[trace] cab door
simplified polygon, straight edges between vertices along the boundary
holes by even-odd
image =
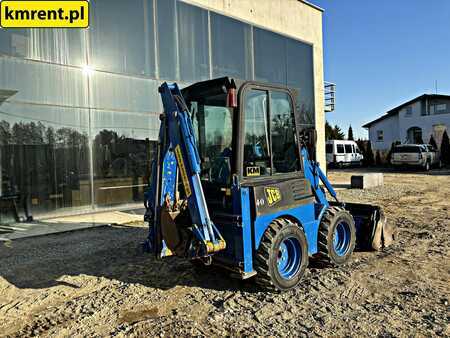
[[[294,109],[294,102],[292,96],[288,90],[276,87],[268,87],[257,85],[248,85],[241,94],[240,124],[239,129],[240,150],[237,157],[240,158],[238,171],[245,182],[268,177],[272,179],[290,176],[298,176],[301,172],[299,149],[297,142]]]
[[[239,150],[237,156],[241,160],[239,169],[241,186],[250,188],[253,218],[269,214],[273,214],[277,211],[291,209],[301,205],[311,204],[312,193],[309,182],[305,178],[301,167],[299,146],[297,142],[294,99],[288,89],[253,84],[249,84],[240,91],[240,103]]]

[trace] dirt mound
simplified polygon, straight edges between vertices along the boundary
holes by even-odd
[[[338,193],[346,200],[373,202],[383,205],[390,221],[396,223],[400,229],[399,240],[386,251],[377,253],[356,253],[351,263],[341,268],[324,268],[311,264],[299,288],[285,293],[263,293],[250,281],[239,281],[229,278],[226,272],[214,267],[206,273],[193,269],[189,263],[176,258],[157,261],[152,257],[137,250],[138,243],[143,241],[146,235],[145,226],[99,228],[58,235],[16,241],[0,247],[0,336],[144,336],[228,335],[389,336],[408,335],[431,336],[449,336],[450,260],[450,177],[406,174],[387,174],[385,178],[385,186],[368,191],[343,190]],[[334,172],[331,177],[338,180],[349,180],[350,173]]]

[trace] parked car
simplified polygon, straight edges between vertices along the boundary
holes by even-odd
[[[410,166],[419,167],[427,171],[433,166],[437,167],[441,167],[441,162],[439,158],[439,153],[431,145],[425,144],[401,144],[403,145],[398,145],[393,148],[391,159],[391,164],[395,166]]]
[[[355,141],[343,140],[330,140],[326,142],[326,156],[327,164],[331,166],[336,166],[340,168],[345,166],[356,165],[362,165],[363,157]]]

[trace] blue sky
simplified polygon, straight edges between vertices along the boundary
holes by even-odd
[[[337,83],[337,104],[335,112],[327,113],[327,119],[330,123],[339,125],[346,133],[350,123],[357,137],[367,137],[367,133],[361,126],[394,107],[424,93],[435,93],[435,81],[437,80],[439,94],[450,94],[450,0],[310,0],[324,9],[324,46],[325,80]]]

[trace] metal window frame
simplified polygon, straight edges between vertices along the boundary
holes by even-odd
[[[270,121],[271,113],[271,104],[270,93],[275,91],[286,93],[290,99],[294,117],[294,123],[296,127],[294,137],[298,150],[299,148],[298,132],[302,125],[298,121],[296,111],[295,98],[292,92],[288,87],[280,85],[274,85],[266,84],[254,81],[247,81],[239,88],[238,97],[239,107],[235,116],[238,123],[236,123],[237,129],[233,134],[233,138],[235,139],[235,143],[233,143],[238,151],[236,151],[236,158],[234,162],[233,173],[237,175],[243,184],[247,184],[260,181],[264,179],[270,178],[271,181],[279,181],[294,177],[304,177],[304,172],[301,159],[299,158],[300,165],[297,171],[286,173],[273,174],[273,164],[272,141],[269,122],[269,147],[271,170],[271,174],[258,177],[250,177],[244,176],[244,170],[243,166],[244,160],[244,153],[245,135],[239,131],[244,131],[245,125],[245,113],[243,109],[247,93],[252,90],[259,90],[267,92],[268,102],[267,115],[268,113],[268,121]]]

